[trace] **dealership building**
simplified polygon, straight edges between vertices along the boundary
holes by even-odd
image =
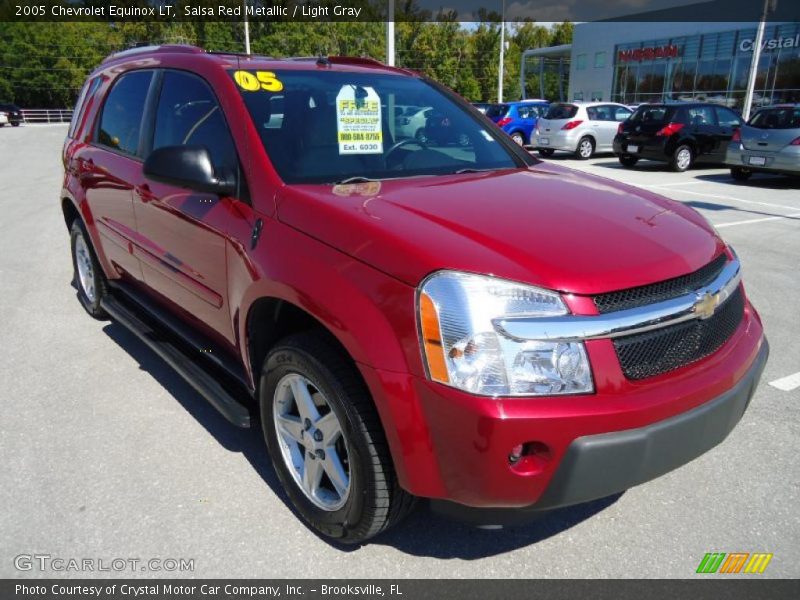
[[[715,102],[738,109],[742,108],[751,66],[757,23],[669,22],[589,22],[576,25],[571,45],[531,50],[525,52],[523,79],[526,83],[525,95],[529,97],[541,94],[529,76],[546,63],[557,64],[560,70],[569,73],[568,90],[562,99],[613,101],[629,104],[666,100],[699,100]],[[800,23],[766,23],[753,100],[753,107],[774,103],[800,102]]]

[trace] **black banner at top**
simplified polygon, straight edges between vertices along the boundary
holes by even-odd
[[[606,0],[248,0],[0,0],[0,22],[54,22],[77,21],[137,22],[160,21],[242,21],[246,17],[252,21],[294,21],[305,22],[338,21],[372,22],[377,21],[500,21],[575,22],[604,20],[642,22],[754,22],[758,20],[800,22],[800,0]]]

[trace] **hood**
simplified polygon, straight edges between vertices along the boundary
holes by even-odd
[[[489,274],[564,292],[594,294],[647,284],[689,273],[707,264],[725,248],[723,243],[700,215],[682,204],[636,188],[548,163],[541,163],[528,169],[341,185],[285,185],[278,197],[278,217],[282,222],[413,286],[435,270],[452,269]]]

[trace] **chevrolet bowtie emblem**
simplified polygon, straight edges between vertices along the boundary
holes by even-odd
[[[712,294],[707,292],[700,296],[698,294],[698,298],[693,307],[693,312],[701,319],[708,319],[713,315],[720,301],[719,294]]]

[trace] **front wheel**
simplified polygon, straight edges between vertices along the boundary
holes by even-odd
[[[625,167],[631,168],[635,166],[639,160],[638,157],[633,156],[629,155],[620,155],[618,158],[620,163]]]
[[[78,290],[78,298],[84,308],[92,317],[102,320],[107,318],[107,314],[101,306],[102,299],[106,293],[106,281],[91,245],[90,239],[81,221],[77,218],[73,223],[71,229],[71,245],[73,266],[74,270],[73,281]]]
[[[586,136],[581,138],[578,144],[577,149],[575,154],[577,159],[583,160],[590,159],[594,152],[594,143],[591,137]]]
[[[733,179],[737,181],[745,181],[749,179],[752,175],[752,171],[739,167],[733,167],[730,171]]]
[[[359,543],[373,537],[401,520],[412,508],[414,498],[399,487],[377,412],[367,389],[355,367],[343,357],[341,349],[323,333],[310,332],[292,336],[279,343],[267,356],[261,373],[260,404],[263,432],[272,462],[279,478],[297,512],[314,529],[323,535],[343,543]]]
[[[539,148],[538,151],[541,156],[546,157],[552,157],[555,151],[554,149],[546,148]]]
[[[670,164],[671,170],[678,172],[685,172],[691,167],[693,160],[693,154],[691,148],[687,145],[681,145],[676,149]]]

